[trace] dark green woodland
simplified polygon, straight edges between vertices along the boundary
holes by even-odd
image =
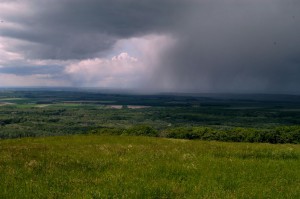
[[[158,95],[128,94],[115,94],[92,90],[44,90],[40,89],[20,90],[7,89],[0,92],[0,139],[26,137],[49,136],[81,134],[136,135],[173,138],[243,142],[291,143],[300,143],[300,96],[292,95],[256,95],[204,94],[200,95],[192,94],[162,94]]]

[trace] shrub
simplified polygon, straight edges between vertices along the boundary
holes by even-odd
[[[129,135],[133,135],[142,136],[140,135],[147,136],[156,137],[158,136],[158,132],[153,128],[149,126],[145,125],[136,125],[138,126],[134,126],[127,129],[122,133],[124,134]]]

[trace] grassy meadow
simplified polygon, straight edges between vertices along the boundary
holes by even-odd
[[[300,145],[284,144],[277,144],[239,143],[175,139],[125,136],[84,135],[65,136],[0,140],[0,198],[300,198]]]

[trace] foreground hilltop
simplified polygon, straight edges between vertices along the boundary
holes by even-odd
[[[139,198],[226,198],[300,198],[300,145],[282,145],[239,143],[228,143],[159,138],[120,136],[105,136],[89,135],[87,136],[69,136],[38,138],[26,138],[0,141],[0,198],[7,198]]]

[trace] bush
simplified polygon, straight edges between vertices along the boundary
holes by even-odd
[[[142,136],[146,136],[157,137],[158,136],[158,132],[156,130],[149,126],[145,125],[139,125],[131,127],[130,128],[125,130],[123,134],[130,135]]]

